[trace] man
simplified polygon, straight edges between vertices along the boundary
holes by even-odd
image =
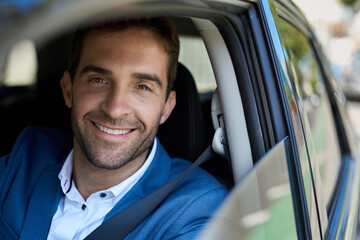
[[[73,131],[73,145],[65,133],[53,130],[29,128],[23,132],[17,141],[11,154],[0,159],[1,216],[0,221],[0,237],[6,239],[83,239],[106,220],[183,173],[192,164],[180,159],[171,159],[155,137],[159,125],[166,121],[176,103],[176,94],[171,89],[175,79],[179,45],[178,37],[171,22],[164,18],[141,18],[97,25],[78,31],[75,37],[69,70],[65,72],[61,80],[61,85],[66,105],[71,109],[71,123]],[[128,235],[126,239],[190,239],[194,238],[226,194],[226,190],[204,171],[198,168],[179,184],[159,207]]]

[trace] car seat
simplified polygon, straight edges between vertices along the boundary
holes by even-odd
[[[203,114],[204,107],[200,101],[199,96],[194,79],[191,73],[183,64],[179,63],[176,80],[173,88],[176,92],[176,105],[173,111],[167,121],[159,127],[158,136],[161,143],[165,148],[171,157],[177,157],[193,161],[210,145],[215,132],[212,126],[212,120],[210,110],[210,106],[205,102],[206,110]],[[234,183],[230,165],[227,160],[220,156],[214,158],[209,160],[201,166],[215,177],[221,183],[228,188],[232,187]],[[211,128],[207,127],[211,124]]]
[[[170,156],[173,157],[177,157],[187,159],[193,161],[198,157],[205,148],[204,130],[203,123],[203,117],[199,97],[193,76],[183,64],[179,63],[176,79],[173,89],[176,91],[176,105],[173,111],[167,121],[159,127],[158,137]]]

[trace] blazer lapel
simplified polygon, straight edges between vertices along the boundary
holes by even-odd
[[[61,188],[58,177],[59,172],[62,166],[62,163],[53,165],[46,168],[40,177],[36,185],[30,200],[22,231],[19,239],[46,239],[49,230],[53,215],[54,215],[57,209],[58,204],[63,193],[62,194]]]

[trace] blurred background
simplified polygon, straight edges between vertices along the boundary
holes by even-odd
[[[323,46],[324,50],[332,64],[332,68],[334,75],[341,86],[348,99],[348,113],[355,126],[358,133],[360,136],[360,0],[293,0],[296,5],[300,8],[312,26],[319,40]]]

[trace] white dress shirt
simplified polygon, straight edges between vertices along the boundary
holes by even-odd
[[[108,189],[91,194],[86,201],[83,198],[80,194],[72,178],[73,164],[73,151],[70,152],[58,176],[60,180],[61,187],[64,194],[60,201],[56,212],[53,217],[47,239],[50,240],[60,240],[83,239],[99,226],[100,226],[107,214],[116,204],[138,181],[144,174],[154,158],[157,144],[156,137],[152,149],[146,160],[141,168],[128,178],[119,184]]]

